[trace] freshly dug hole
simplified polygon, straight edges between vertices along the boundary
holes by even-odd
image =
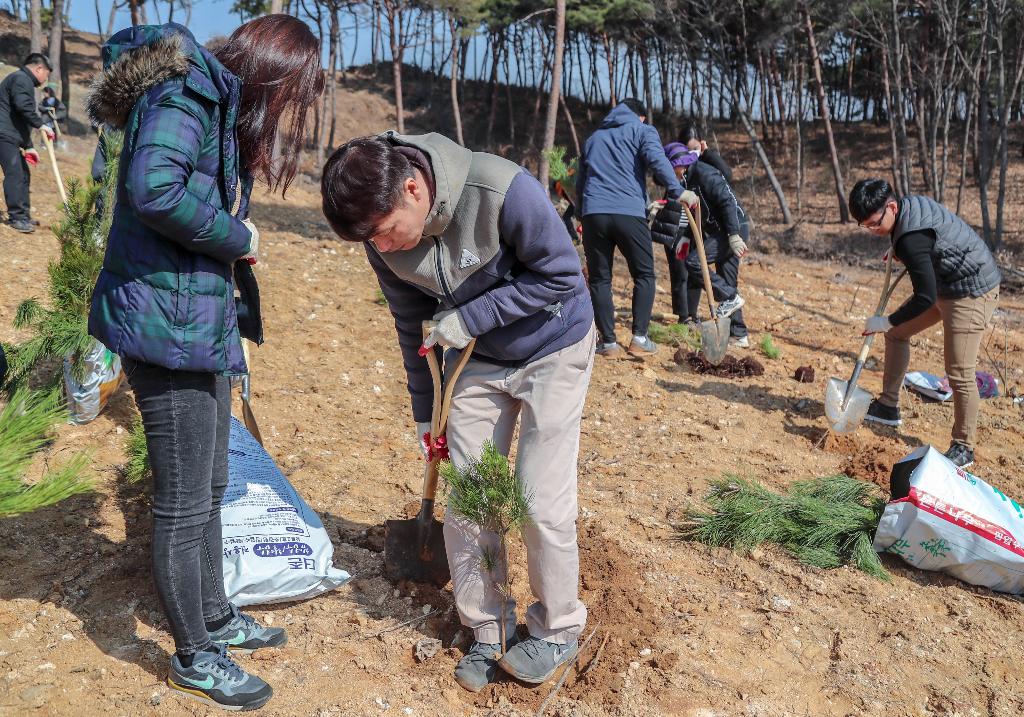
[[[728,354],[723,360],[720,365],[716,366],[708,362],[702,354],[680,348],[673,357],[677,364],[686,364],[697,373],[725,378],[759,376],[764,374],[763,365],[755,359],[748,357],[738,359]]]

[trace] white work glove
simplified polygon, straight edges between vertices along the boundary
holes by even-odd
[[[458,310],[452,309],[440,312],[432,318],[438,322],[434,329],[429,333],[423,343],[423,347],[428,349],[436,345],[460,349],[464,348],[472,338]]]
[[[241,258],[245,260],[250,264],[256,264],[259,244],[259,239],[260,235],[258,230],[252,222],[248,218],[241,221],[250,232],[250,242],[248,252]]]
[[[428,447],[425,440],[426,434],[430,432],[431,424],[428,420],[428,422],[416,422],[417,442],[418,445],[424,458],[427,459],[429,455]]]
[[[53,130],[47,126],[44,125],[39,128],[41,133],[48,139],[52,142],[56,136]]]
[[[699,202],[699,197],[692,190],[684,190],[678,197],[679,202],[691,208],[691,210],[697,206]]]
[[[740,235],[736,234],[732,234],[728,238],[730,248],[733,254],[740,258],[742,258],[747,253],[748,249],[746,244]]]
[[[887,316],[872,316],[867,318],[862,335],[866,336],[871,334],[880,333],[885,333],[894,327]]]

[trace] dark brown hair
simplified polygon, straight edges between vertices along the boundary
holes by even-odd
[[[321,184],[322,198],[322,210],[331,227],[344,241],[363,242],[372,238],[376,232],[379,221],[393,211],[402,200],[404,179],[415,175],[409,160],[391,144],[379,137],[368,136],[351,140],[334,152],[323,168]]]
[[[275,191],[280,187],[283,195],[296,175],[299,155],[304,140],[307,110],[320,95],[324,85],[319,42],[305,23],[290,15],[274,14],[258,18],[241,25],[215,52],[217,59],[243,82],[237,129],[241,160],[254,176],[262,179]],[[273,161],[273,149],[280,125],[281,160]]]

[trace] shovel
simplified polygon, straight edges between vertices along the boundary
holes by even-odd
[[[714,299],[710,275],[702,234],[700,204],[697,205],[697,218],[695,219],[689,207],[683,204],[686,213],[700,260],[705,290],[711,314],[711,319],[700,323],[701,342],[701,349],[707,360],[711,365],[719,365],[727,354],[731,321],[729,317],[717,317],[717,304]]]
[[[250,403],[251,394],[250,391],[250,373],[248,372],[241,376],[241,394],[243,421],[247,430],[256,440],[262,446],[263,442],[260,430]],[[242,345],[243,353],[247,366],[251,370],[251,364],[249,358],[248,340],[242,339]]]
[[[57,185],[64,207],[67,208],[68,204],[67,196],[61,175],[57,163],[53,144],[46,132],[41,132],[45,144]]]
[[[825,411],[832,431],[841,434],[852,432],[861,424],[872,399],[872,394],[856,386],[876,334],[870,334],[865,337],[852,374],[848,382],[835,377],[829,379],[826,386],[825,403]],[[902,278],[906,273],[905,269],[890,286],[892,270],[892,251],[890,251],[887,261],[883,288],[875,314],[877,316],[883,313],[890,297]]]
[[[385,521],[384,562],[385,575],[390,579],[432,583],[442,588],[451,578],[445,549],[442,523],[433,516],[438,479],[438,464],[441,457],[431,448],[425,470],[420,511],[415,519]],[[435,350],[431,349],[425,354],[433,381],[434,395],[430,434],[432,444],[445,434],[452,396],[457,379],[471,356],[475,342],[475,338],[461,351],[444,385]],[[425,339],[434,326],[434,322],[423,322],[423,334]]]

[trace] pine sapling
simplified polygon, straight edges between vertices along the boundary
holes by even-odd
[[[759,348],[762,354],[766,357],[773,360],[778,359],[781,354],[780,350],[774,343],[773,338],[770,333],[763,333],[760,338],[759,344]]]
[[[508,537],[513,530],[520,530],[529,522],[532,494],[527,494],[520,479],[510,466],[507,457],[501,454],[490,440],[484,443],[480,457],[471,459],[467,465],[457,466],[450,462],[440,464],[439,471],[444,479],[448,496],[448,507],[453,513],[478,525],[482,531],[495,534],[498,539],[498,551],[488,548],[482,549],[481,564],[491,577],[495,588],[502,597],[500,625],[501,651],[505,653],[507,646],[505,613],[512,596],[512,577],[508,560]]]

